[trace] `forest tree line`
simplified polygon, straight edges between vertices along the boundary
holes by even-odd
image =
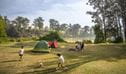
[[[15,20],[10,20],[5,16],[0,16],[0,35],[1,39],[5,37],[19,38],[22,37],[38,37],[42,36],[46,34],[50,31],[56,31],[60,32],[63,37],[76,38],[77,38],[93,37],[95,33],[95,43],[112,42],[117,42],[115,43],[121,42],[125,42],[126,40],[126,4],[126,0],[88,0],[87,5],[89,5],[93,7],[94,11],[87,11],[87,14],[90,14],[92,18],[92,23],[93,21],[95,25],[91,27],[87,26],[82,27],[80,24],[73,24],[63,23],[61,24],[58,20],[54,19],[50,19],[49,22],[49,27],[44,24],[44,20],[43,17],[39,17],[34,19],[34,20],[31,25],[30,22],[30,21],[27,17],[19,16],[14,19]],[[87,25],[89,25],[88,23]]]
[[[110,39],[114,39],[115,42],[125,42],[126,40],[126,0],[88,0],[87,6],[88,5],[89,5],[93,7],[94,11],[89,11],[86,13],[92,15],[92,20],[93,18],[92,23],[93,21],[96,25],[94,27],[96,38],[95,37],[95,42],[98,43],[105,42]]]
[[[90,37],[94,36],[93,33],[93,28],[89,26],[85,26],[83,27],[79,24],[70,24],[64,23],[60,24],[60,22],[58,20],[54,19],[50,19],[49,22],[49,26],[46,26],[46,24],[44,24],[44,20],[43,17],[39,17],[34,19],[32,23],[30,23],[30,20],[26,17],[21,16],[17,16],[14,20],[10,20],[6,17],[8,16],[0,16],[0,24],[2,28],[2,30],[0,27],[0,37],[8,37],[13,38],[28,37],[41,37],[48,33],[50,31],[56,31],[60,32],[61,35],[65,38],[65,37],[69,38],[73,38],[80,37],[80,38],[85,37]]]

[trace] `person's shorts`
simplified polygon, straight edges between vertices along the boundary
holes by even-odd
[[[57,62],[60,64],[64,64],[64,62]]]
[[[23,54],[19,54],[19,56],[23,56]]]

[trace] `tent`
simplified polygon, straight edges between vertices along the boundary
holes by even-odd
[[[49,47],[52,48],[57,48],[58,46],[58,42],[56,41],[52,41],[54,42],[51,41],[49,42],[48,43]]]
[[[35,52],[50,52],[50,49],[48,47],[48,42],[44,40],[43,40],[39,42],[35,45],[35,46],[33,50]]]

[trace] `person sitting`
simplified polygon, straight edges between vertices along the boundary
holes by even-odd
[[[82,42],[81,45],[81,49],[79,50],[83,51],[85,46],[84,47],[84,42]]]
[[[70,48],[69,51],[79,51],[81,47],[80,43],[81,42],[77,41],[76,40],[75,45],[76,43],[75,48]]]
[[[75,45],[76,51],[82,50],[81,49],[81,42],[78,42],[76,46]]]

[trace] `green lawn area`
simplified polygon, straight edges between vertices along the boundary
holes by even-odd
[[[59,48],[51,50],[51,53],[35,53],[31,52],[36,42],[24,42],[22,43],[16,43],[0,44],[0,74],[126,74],[126,45],[124,44],[113,44],[109,45],[101,44],[97,45],[91,44],[87,44],[84,51],[82,52],[76,52],[68,51],[69,48],[73,48],[75,44],[71,43],[59,43]],[[56,70],[57,64],[57,57],[55,54],[59,52],[62,53],[64,55],[65,61],[65,67],[69,68],[68,69],[61,72],[57,72]],[[25,47],[24,61],[18,61],[19,59],[18,53],[17,53],[20,48],[20,44],[21,46],[23,44]],[[42,60],[44,64],[45,67],[38,67],[39,63],[37,63],[41,60]]]

